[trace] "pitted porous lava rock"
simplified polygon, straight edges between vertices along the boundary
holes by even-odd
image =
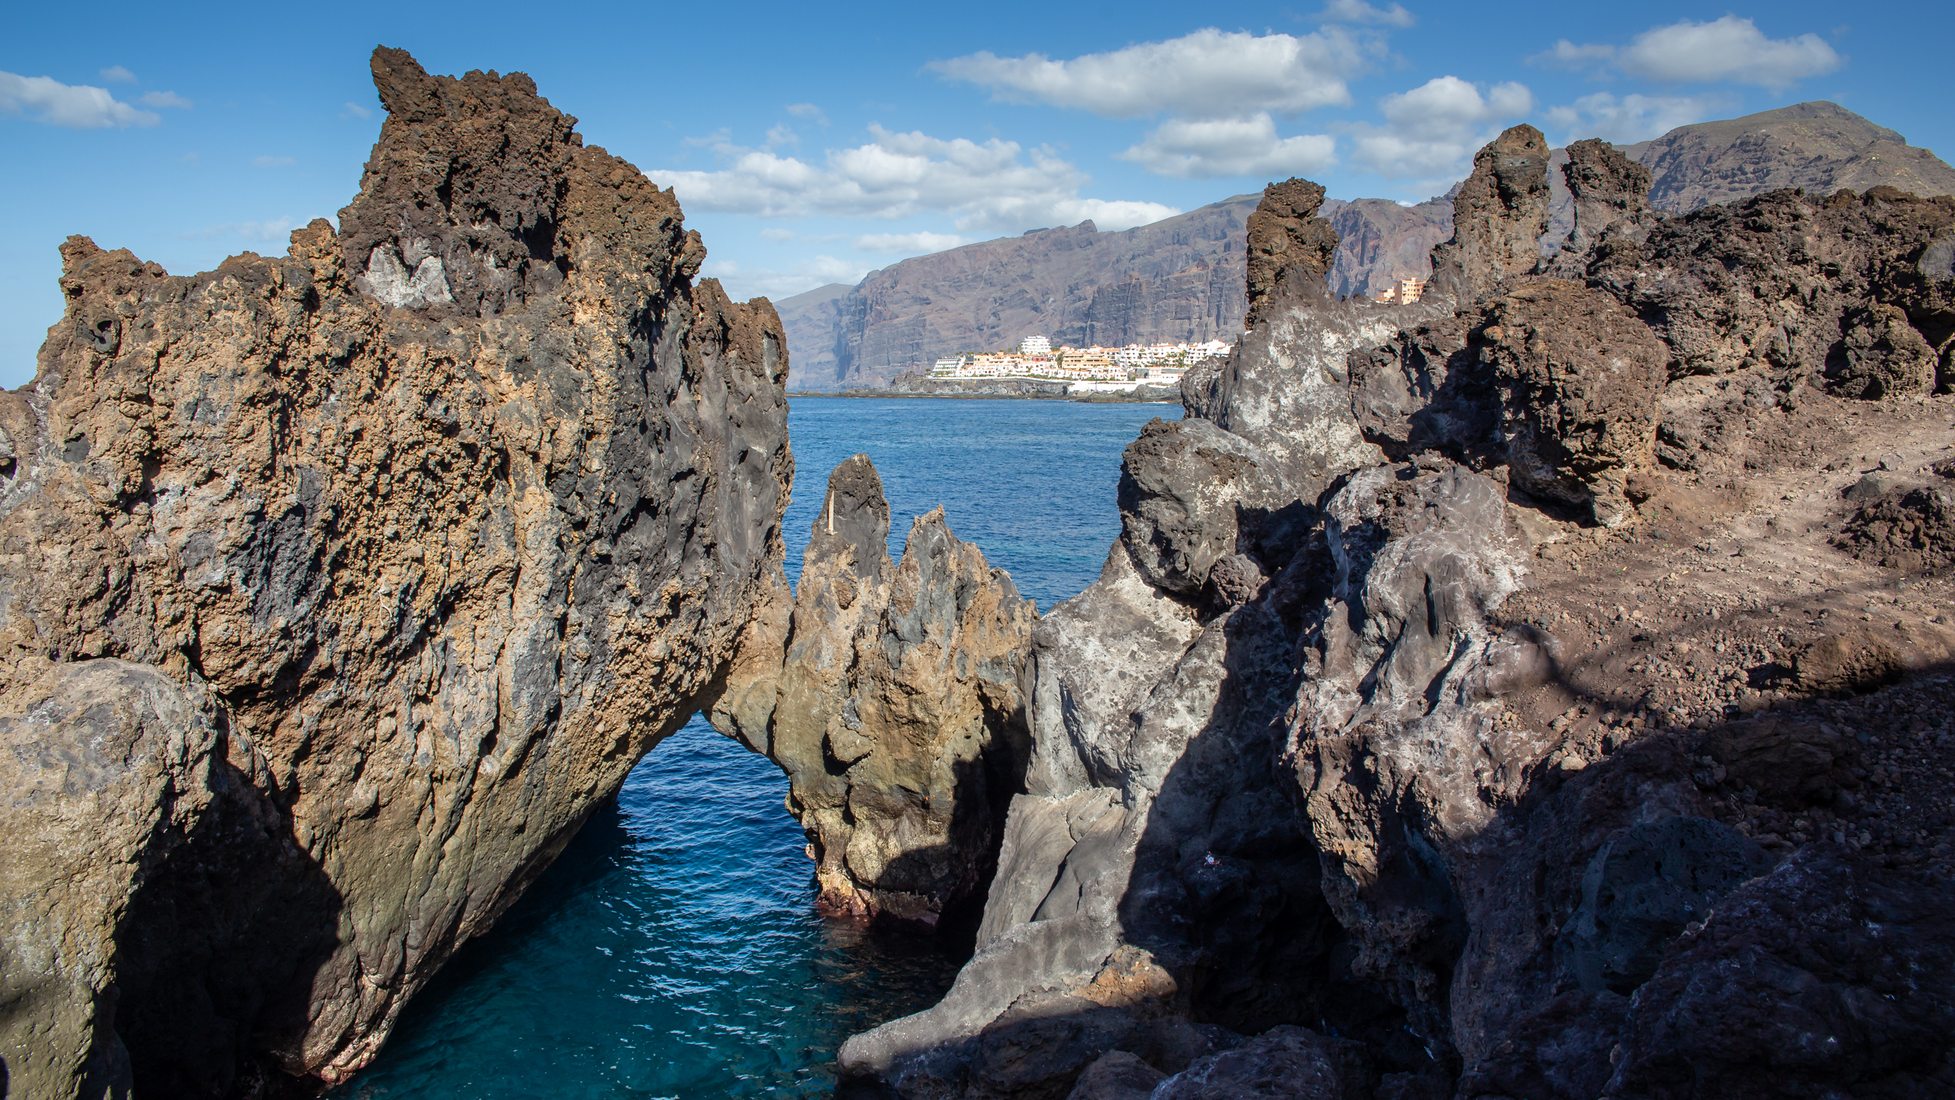
[[[1938,358],[1933,347],[1910,325],[1906,313],[1896,306],[1878,303],[1867,308],[1851,310],[1842,320],[1843,338],[1828,368],[1827,387],[1845,397],[1876,399],[1927,394],[1936,387]]]
[[[1888,335],[1855,346],[1948,345],[1955,323],[1955,202],[1880,191],[1818,199],[1786,192],[1680,218],[1645,214],[1637,174],[1601,145],[1573,157],[1594,240],[1537,271],[1548,162],[1537,132],[1519,127],[1482,152],[1455,208],[1455,240],[1437,251],[1439,305],[1402,309],[1275,295],[1225,365],[1184,378],[1184,420],[1150,426],[1127,455],[1122,534],[1094,585],[1041,620],[1028,661],[1031,766],[1012,811],[976,954],[939,1006],[850,1039],[837,1059],[845,1077],[875,1077],[903,1097],[1057,1095],[1077,1075],[1092,1095],[1333,1094],[1434,1098],[1942,1095],[1954,1091],[1948,872],[1954,865],[1953,582],[1946,573],[1946,481],[1917,476],[1950,462],[1946,396],[1868,402],[1826,390],[1826,361],[1859,317],[1885,317]],[[1149,998],[1113,1010],[1090,996],[1116,961],[1138,951],[1166,975]],[[1331,1082],[1295,1027],[1355,1044],[1364,1068]],[[1159,1040],[1178,1022],[1216,1048],[1198,1055]],[[1859,510],[1839,536],[1842,494]],[[1364,340],[1366,315],[1394,329]]]
[[[1338,235],[1327,222],[1317,216],[1326,195],[1322,185],[1294,178],[1266,186],[1262,200],[1248,217],[1246,268],[1248,310],[1244,328],[1253,328],[1280,282],[1293,282],[1298,293],[1328,296],[1326,279],[1338,246]]]
[[[1530,283],[1493,302],[1476,337],[1480,358],[1491,370],[1493,384],[1502,395],[1504,453],[1514,484],[1545,499],[1587,508],[1596,523],[1614,527],[1632,516],[1627,490],[1630,477],[1653,466],[1659,396],[1667,379],[1668,353],[1645,326],[1610,297],[1576,283],[1545,279]]]
[[[1822,199],[1791,191],[1774,192],[1730,206],[1709,207],[1653,227],[1642,246],[1602,250],[1590,268],[1589,281],[1630,306],[1671,349],[1677,374],[1713,374],[1752,371],[1776,381],[1819,379],[1844,338],[1850,315],[1882,305],[1897,306],[1930,346],[1955,329],[1955,281],[1926,260],[1955,230],[1955,198],[1919,198],[1877,188],[1860,197],[1846,192]],[[1910,340],[1890,332],[1887,343],[1912,347]],[[1865,341],[1860,355],[1869,354],[1879,340]]]
[[[1595,138],[1571,143],[1566,150],[1568,159],[1562,170],[1572,200],[1574,225],[1563,248],[1565,254],[1578,256],[1612,233],[1640,238],[1654,221],[1650,205],[1651,173],[1646,167],[1628,159],[1616,147]]]
[[[1550,194],[1547,173],[1550,151],[1540,130],[1523,123],[1507,130],[1476,154],[1472,171],[1455,196],[1454,237],[1433,250],[1433,287],[1465,303],[1496,288],[1504,281],[1533,272],[1541,262],[1540,241],[1548,226]]]
[[[734,305],[713,280],[692,281],[703,253],[671,194],[579,137],[523,76],[431,77],[399,50],[376,51],[373,75],[391,114],[339,233],[322,219],[295,233],[284,257],[236,256],[211,272],[183,277],[76,237],[63,247],[66,314],[50,333],[32,386],[0,397],[0,424],[14,441],[0,496],[0,690],[55,695],[83,662],[118,661],[204,697],[223,743],[260,761],[223,780],[289,851],[237,875],[251,886],[205,904],[201,877],[177,862],[138,885],[126,921],[98,911],[124,888],[92,889],[54,919],[105,934],[101,968],[60,953],[27,954],[36,924],[11,924],[3,940],[9,959],[0,1011],[12,1089],[39,1098],[130,1088],[155,1095],[224,1093],[240,1068],[341,1080],[373,1057],[406,1002],[462,943],[486,929],[652,746],[705,704],[782,556],[779,522],[788,484],[783,336],[770,305]],[[20,982],[95,1000],[93,1050],[125,1045],[133,1072],[29,1073],[15,1042]],[[110,769],[103,818],[173,830],[171,804]],[[64,872],[9,850],[9,905]],[[186,823],[202,867],[225,868],[225,843]],[[138,686],[127,678],[94,682],[111,717]],[[0,807],[7,836],[35,828],[37,807]],[[197,734],[196,723],[144,720],[142,738]],[[221,900],[261,890],[264,904],[242,915]]]
[[[1947,486],[1929,486],[1895,489],[1860,507],[1846,522],[1835,544],[1857,558],[1891,569],[1914,572],[1955,566],[1955,503]]]

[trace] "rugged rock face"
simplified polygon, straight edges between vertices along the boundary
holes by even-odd
[[[1434,258],[1461,292],[1449,305],[1379,312],[1306,294],[1272,298],[1226,368],[1184,385],[1185,421],[1150,425],[1127,454],[1122,535],[1097,583],[1040,620],[1030,658],[1032,752],[973,959],[940,1005],[849,1040],[840,1065],[906,1096],[1229,1095],[1542,1097],[1899,1095],[1955,1089],[1955,953],[1946,923],[1955,850],[1948,702],[1955,699],[1955,632],[1945,623],[1946,471],[1955,467],[1946,397],[1917,390],[1875,400],[1834,384],[1828,363],[1839,347],[1945,346],[1955,202],[1877,191],[1824,199],[1782,193],[1666,220],[1613,200],[1636,175],[1604,148],[1570,158],[1594,237],[1561,277],[1533,273],[1547,207],[1546,146],[1520,129],[1488,147],[1458,198],[1456,238]],[[1878,341],[1855,336],[1878,306],[1888,328]]]
[[[790,608],[783,582],[773,604],[746,632],[714,720],[719,727],[780,764],[790,777],[789,808],[808,832],[824,911],[935,926],[942,920],[968,923],[991,880],[1008,800],[1020,783],[1028,747],[1020,678],[1035,615],[1005,574],[988,566],[978,549],[952,535],[940,509],[914,520],[900,561],[892,563],[887,552],[889,513],[877,473],[866,455],[856,455],[833,471]]]
[[[1573,257],[1586,253],[1609,231],[1635,235],[1646,230],[1651,221],[1649,196],[1653,179],[1648,169],[1631,160],[1613,146],[1593,138],[1569,144],[1562,173],[1569,194],[1573,227],[1562,249]]]
[[[692,281],[704,254],[671,195],[579,136],[522,75],[431,78],[404,52],[379,49],[372,70],[389,117],[341,231],[315,220],[281,257],[242,256],[188,278],[75,238],[64,249],[67,314],[49,335],[33,385],[0,398],[8,454],[0,469],[0,715],[12,801],[6,805],[0,1036],[12,1089],[22,1095],[220,1095],[277,1071],[336,1081],[370,1059],[406,1001],[461,942],[487,927],[650,747],[706,702],[781,558],[779,525],[791,464],[785,441],[784,338],[767,304],[733,305],[712,281]]]
[[[1631,518],[1630,480],[1653,467],[1660,394],[1667,380],[1668,350],[1627,309],[1605,294],[1573,282],[1542,279],[1492,302],[1474,341],[1488,378],[1501,400],[1500,436],[1513,486],[1543,499],[1585,508],[1596,522],[1613,527]]]

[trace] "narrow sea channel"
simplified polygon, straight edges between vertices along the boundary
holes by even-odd
[[[782,806],[787,782],[774,766],[695,720],[640,762],[614,804],[602,807],[555,864],[487,936],[468,946],[412,1005],[373,1067],[333,1094],[334,1100],[819,1096],[833,1089],[832,1052],[848,1034],[931,1004],[948,986],[958,963],[925,940],[865,933],[815,916],[804,835]],[[911,517],[941,504],[955,533],[979,545],[1043,611],[1089,584],[1119,529],[1115,498],[1121,452],[1152,416],[1179,417],[1177,406],[994,400],[795,398],[789,414],[798,481],[786,523],[790,575],[794,574],[832,467],[850,454],[866,451],[876,462],[892,507],[891,553],[899,554]]]

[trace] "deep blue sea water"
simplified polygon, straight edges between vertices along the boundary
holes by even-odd
[[[782,804],[787,782],[774,766],[696,720],[656,748],[632,773],[614,805],[602,806],[554,865],[487,936],[467,946],[408,1009],[388,1045],[370,1069],[334,1094],[336,1100],[811,1096],[833,1090],[832,1055],[846,1035],[932,1004],[948,986],[958,964],[927,939],[871,934],[816,916],[805,838]],[[1167,406],[1087,405],[1046,401],[796,398],[790,408],[790,437],[797,463],[797,487],[786,521],[790,573],[794,574],[833,466],[856,451],[874,458],[892,507],[892,555],[899,553],[911,517],[941,503],[954,532],[980,546],[1043,610],[1081,590],[1096,574],[1119,525],[1114,500],[1121,451],[1150,417],[1180,415]]]

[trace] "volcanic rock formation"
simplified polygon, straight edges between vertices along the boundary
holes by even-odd
[[[782,557],[779,524],[791,469],[785,434],[784,335],[765,301],[739,306],[697,272],[705,252],[671,195],[579,136],[523,75],[432,78],[402,51],[376,50],[372,74],[389,116],[341,228],[314,220],[280,257],[242,256],[188,278],[76,237],[64,246],[66,313],[49,335],[33,385],[0,397],[0,738],[8,854],[0,874],[0,1051],[15,1096],[208,1095],[253,1089],[271,1071],[338,1081],[371,1058],[407,1000],[463,941],[485,929],[651,747],[706,703]]]
[[[1221,370],[1185,384],[1186,420],[1150,425],[1127,453],[1122,534],[1095,584],[1039,621],[1030,658],[1031,765],[1012,811],[975,955],[939,1006],[850,1039],[840,1066],[907,1096],[1677,1097],[1944,1094],[1955,1088],[1955,804],[1949,800],[1955,670],[1946,473],[1955,467],[1945,372],[1955,313],[1955,202],[1878,189],[1823,198],[1786,191],[1674,218],[1644,213],[1641,175],[1593,145],[1570,157],[1582,252],[1537,275],[1549,203],[1547,147],[1524,126],[1488,146],[1459,195],[1437,300],[1400,310],[1327,300],[1317,251],[1253,308],[1260,321]],[[1941,356],[1938,394],[1923,383],[1921,346]],[[1293,221],[1295,187],[1278,185],[1276,223]]]
[[[889,511],[876,470],[866,455],[856,455],[835,468],[814,527],[791,605],[783,584],[746,632],[713,719],[719,727],[780,764],[791,779],[788,806],[809,834],[822,908],[832,913],[934,926],[941,920],[970,924],[990,882],[1008,801],[1021,782],[1027,741],[1020,677],[1035,614],[1004,573],[989,566],[977,548],[953,536],[940,509],[915,519],[898,563],[888,556]]]

